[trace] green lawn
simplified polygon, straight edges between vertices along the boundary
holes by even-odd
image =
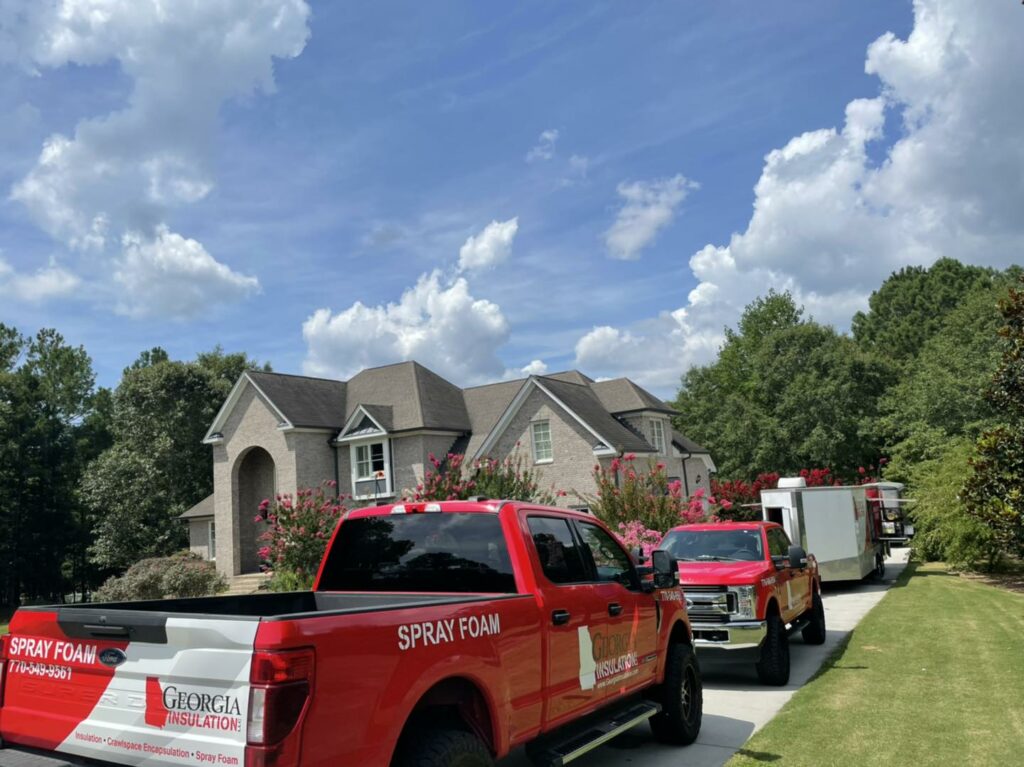
[[[726,767],[774,764],[790,767],[933,765],[1024,765],[1024,596],[949,574],[943,565],[910,566],[878,606],[871,611],[817,677],[803,687],[765,728],[752,737]]]

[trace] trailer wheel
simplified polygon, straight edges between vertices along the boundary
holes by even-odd
[[[876,556],[876,565],[873,573],[876,579],[880,580],[884,578],[885,570],[886,569],[884,555],[880,554]]]
[[[494,759],[482,741],[471,733],[460,730],[438,729],[440,730],[421,729],[412,733],[401,749],[400,755],[395,762],[396,767],[493,767]]]
[[[790,674],[790,660],[788,640],[785,625],[777,612],[768,613],[767,622],[767,634],[761,648],[761,657],[756,666],[758,678],[764,684],[776,686],[783,686],[788,683]]]
[[[702,683],[700,669],[693,647],[686,642],[675,642],[670,645],[667,652],[665,678],[656,699],[662,706],[662,711],[649,720],[653,735],[660,742],[677,745],[688,745],[697,739],[702,721]]]
[[[820,645],[824,643],[826,639],[826,631],[825,614],[822,600],[818,591],[813,592],[812,605],[809,616],[809,623],[802,631],[802,637],[807,644],[816,645]]]

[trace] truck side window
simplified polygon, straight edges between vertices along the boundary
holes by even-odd
[[[556,584],[585,582],[588,578],[587,571],[578,545],[572,534],[567,520],[553,517],[531,516],[528,520],[529,529],[539,556],[540,563],[546,579]]]
[[[788,537],[785,532],[777,528],[772,528],[768,530],[768,537],[769,551],[771,556],[788,556],[788,552],[790,544]]]
[[[578,529],[586,547],[590,553],[596,568],[597,580],[618,582],[630,588],[634,585],[633,567],[629,556],[617,542],[601,528],[589,523],[578,522]]]

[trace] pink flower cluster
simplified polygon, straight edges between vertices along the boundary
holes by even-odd
[[[316,573],[329,539],[346,509],[341,498],[335,494],[337,484],[329,480],[315,489],[300,489],[293,498],[290,494],[278,494],[273,501],[267,499],[262,502],[254,521],[265,526],[258,539],[262,544],[257,551],[265,570],[284,570],[295,574],[304,579],[309,579]]]

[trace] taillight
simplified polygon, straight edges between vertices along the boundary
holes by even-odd
[[[10,640],[10,635],[5,635],[0,638],[0,707],[3,707],[4,698],[5,676],[8,648],[8,644]]]
[[[315,657],[312,649],[281,651],[256,651],[252,659],[250,677],[250,692],[247,731],[246,767],[285,767],[298,764],[300,740],[299,724],[311,698]]]

